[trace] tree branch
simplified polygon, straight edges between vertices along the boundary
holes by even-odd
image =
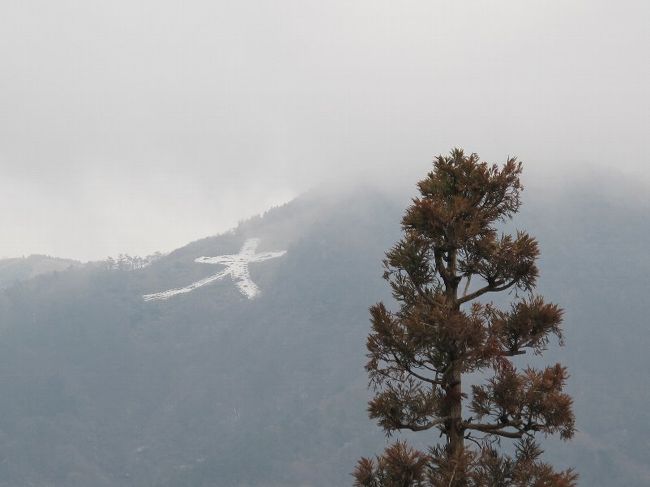
[[[430,429],[438,425],[445,423],[450,417],[444,417],[437,420],[429,422],[423,425],[411,424],[398,423],[396,430],[397,429],[408,429],[412,431],[422,431]]]
[[[395,353],[391,351],[391,354],[396,364],[400,366],[407,373],[418,379],[431,384],[436,385],[443,385],[440,381],[423,376],[411,370],[411,368],[398,359]]]
[[[461,304],[472,300],[488,292],[499,292],[507,289],[513,286],[517,282],[516,278],[508,283],[501,286],[488,285],[474,292],[464,296],[462,298],[458,299],[458,303]]]
[[[510,421],[506,421],[499,423],[472,423],[471,420],[463,422],[463,428],[482,432],[487,434],[491,434],[509,438],[522,438],[524,434],[530,431],[539,431],[540,425],[531,421],[529,416],[528,422],[522,425],[521,420]],[[517,431],[508,431],[503,428],[513,428]]]
[[[471,274],[470,274],[466,276],[467,281],[466,282],[463,293],[463,297],[467,296],[467,294],[471,281]]]
[[[449,285],[449,281],[448,277],[447,270],[444,265],[442,257],[442,253],[438,249],[434,249],[434,257],[436,269],[441,276],[445,285],[447,286]]]
[[[517,350],[503,351],[498,353],[499,356],[506,357],[511,357],[520,355],[524,355],[526,354],[526,350],[521,350]]]
[[[502,428],[511,426],[517,428],[513,425],[507,424],[478,424],[466,422],[463,424],[463,428],[500,436],[510,438],[518,439],[523,437],[524,430],[518,429],[514,432],[505,430]]]

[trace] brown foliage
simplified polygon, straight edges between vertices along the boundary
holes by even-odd
[[[415,431],[437,429],[447,442],[425,455],[397,442],[375,461],[362,458],[354,474],[358,486],[552,486],[559,487],[576,485],[573,471],[556,473],[539,459],[541,452],[531,438],[536,432],[557,433],[566,440],[574,434],[574,421],[571,398],[563,391],[568,374],[560,364],[540,370],[527,368],[519,372],[512,363],[513,357],[527,353],[542,354],[554,334],[562,344],[562,309],[533,294],[538,274],[536,263],[539,253],[537,241],[525,232],[498,235],[495,225],[514,216],[520,206],[522,164],[512,157],[501,167],[481,162],[476,154],[466,155],[458,148],[449,155],[436,157],[433,170],[418,185],[420,196],[408,207],[402,222],[404,237],[386,253],[384,278],[388,281],[399,308],[393,311],[380,302],[370,308],[372,331],[367,339],[369,379],[377,395],[369,402],[369,413],[388,434],[405,428]],[[516,298],[508,310],[474,300],[494,292],[513,290]],[[472,387],[471,399],[462,391],[462,375],[471,371],[487,374],[486,383]],[[491,446],[502,437],[519,440],[515,457],[500,456]],[[467,399],[472,418],[462,418],[463,401]]]
[[[403,442],[398,441],[386,449],[383,455],[377,458],[375,463],[372,459],[362,458],[359,462],[354,473],[355,481],[354,485],[358,487],[415,487],[424,486],[428,461],[427,455],[408,446]]]
[[[432,448],[428,455],[410,448],[403,442],[398,442],[387,448],[383,455],[376,457],[376,460],[362,458],[358,463],[354,473],[356,487],[446,487],[450,486],[477,487],[576,487],[577,475],[572,469],[557,472],[548,464],[540,460],[542,451],[532,439],[528,438],[517,442],[514,456],[501,455],[492,447],[483,447],[477,451],[465,450],[462,455],[453,457],[449,455],[445,448]]]

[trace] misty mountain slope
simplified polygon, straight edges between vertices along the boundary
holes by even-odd
[[[522,219],[531,221],[527,228],[539,237],[542,250],[540,292],[562,304],[566,311],[564,328],[567,345],[564,349],[551,351],[547,357],[566,363],[571,373],[570,387],[575,400],[578,433],[571,445],[557,445],[555,458],[575,457],[573,462],[586,465],[581,470],[582,485],[650,485],[650,462],[648,432],[650,428],[650,380],[647,373],[650,367],[647,351],[650,346],[650,305],[648,299],[650,268],[647,246],[649,240],[650,216],[647,199],[643,201],[637,191],[624,196],[625,186],[600,189],[596,194],[592,188],[576,187],[571,195],[543,207],[530,205],[522,211]]]
[[[57,258],[41,255],[31,255],[27,257],[0,259],[0,289],[8,287],[16,282],[30,279],[39,275],[65,270],[82,265],[80,262],[74,260]]]
[[[355,456],[374,447],[366,439],[383,437],[365,417],[366,383],[362,368],[368,305],[385,292],[379,277],[382,252],[396,238],[399,209],[375,197],[325,205],[305,198],[241,225],[235,232],[193,243],[141,270],[129,272],[81,269],[44,277],[8,289],[3,298],[2,370],[21,370],[20,375],[6,377],[0,406],[6,413],[0,426],[7,440],[0,447],[7,461],[0,468],[0,479],[10,486],[25,483],[68,485],[185,485],[233,485],[335,484],[347,481]],[[144,303],[141,294],[188,284],[215,271],[213,266],[195,264],[194,257],[236,253],[246,238],[261,238],[259,251],[288,250],[284,257],[250,265],[251,276],[263,292],[256,301],[245,298],[228,278],[167,301]],[[32,457],[30,468],[18,461]]]
[[[379,428],[366,418],[365,338],[369,329],[367,306],[381,299],[390,301],[389,290],[381,278],[383,253],[399,238],[399,221],[408,198],[389,198],[372,191],[344,195],[310,194],[243,223],[232,232],[194,242],[136,271],[110,270],[93,264],[16,283],[0,295],[0,486],[42,485],[69,486],[338,486],[352,483],[349,474],[359,456],[378,453],[387,442]],[[574,197],[542,202],[539,195],[524,193],[525,206],[513,225],[538,236],[542,249],[540,292],[566,308],[566,348],[549,350],[548,361],[556,359],[569,365],[580,434],[569,445],[546,441],[548,457],[560,465],[576,465],[585,486],[648,485],[648,378],[648,305],[644,300],[649,265],[646,253],[648,218],[643,210],[586,191]],[[287,250],[284,256],[249,264],[251,278],[262,291],[254,301],[242,295],[230,276],[169,300],[144,302],[141,295],[186,286],[219,271],[223,266],[193,262],[197,257],[236,254],[248,238],[260,238],[258,252]],[[436,442],[436,432],[424,437]]]

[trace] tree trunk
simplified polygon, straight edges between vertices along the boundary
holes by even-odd
[[[464,437],[461,425],[462,421],[462,391],[461,374],[457,367],[453,365],[450,375],[451,384],[447,396],[449,403],[449,414],[450,418],[449,425],[448,437],[450,454],[455,458],[459,458],[462,454],[464,450]]]
[[[464,452],[464,432],[462,429],[462,378],[460,361],[454,352],[452,357],[451,366],[449,373],[449,386],[447,394],[449,416],[448,443],[450,458],[453,462],[460,462]],[[458,287],[460,280],[456,275],[456,250],[449,251],[449,264],[448,268],[449,278],[449,282],[447,285],[447,290],[450,308],[455,312],[460,312],[460,306],[457,299],[458,293]],[[458,471],[457,479],[462,477],[462,473]],[[457,485],[456,480],[450,486]]]

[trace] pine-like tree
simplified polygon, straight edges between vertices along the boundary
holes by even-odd
[[[576,485],[577,475],[571,470],[559,472],[540,460],[541,451],[533,438],[535,433],[556,434],[567,440],[575,433],[571,398],[563,391],[568,371],[560,363],[540,370],[530,367],[516,368],[514,358],[527,353],[542,354],[554,334],[562,345],[562,309],[533,293],[538,275],[536,261],[539,254],[537,240],[520,230],[514,235],[498,233],[496,225],[513,217],[520,207],[522,164],[512,157],[501,167],[481,162],[476,154],[467,155],[457,148],[450,155],[436,157],[433,170],[418,185],[420,196],[414,200],[402,219],[403,238],[386,253],[384,278],[389,282],[398,305],[392,312],[381,302],[370,308],[372,329],[367,342],[369,360],[366,366],[375,395],[369,404],[369,413],[389,435],[397,430],[437,430],[446,441],[424,453],[398,441],[375,459],[361,458],[354,473],[356,486],[375,487],[443,486],[448,487],[567,487]],[[514,300],[508,309],[501,309],[493,303],[474,301],[507,290]],[[513,457],[498,452],[502,437],[515,440]],[[463,380],[472,373],[471,395],[463,391]]]

